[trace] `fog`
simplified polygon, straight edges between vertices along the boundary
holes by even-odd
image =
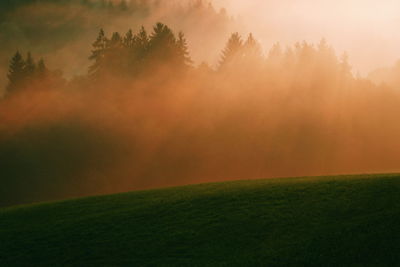
[[[356,4],[301,1],[295,2],[270,2],[257,5],[240,2],[216,3],[214,8],[207,5],[177,6],[173,3],[152,7],[144,13],[122,14],[79,6],[71,6],[70,19],[51,17],[50,13],[60,15],[66,11],[50,4],[20,8],[8,15],[20,29],[33,22],[20,14],[36,14],[50,18],[31,26],[39,36],[32,36],[21,30],[21,55],[15,54],[10,65],[10,75],[4,98],[0,101],[0,206],[65,198],[198,183],[246,179],[315,175],[391,172],[399,171],[400,127],[397,122],[400,109],[400,80],[396,78],[400,70],[395,50],[387,47],[396,44],[396,38],[384,41],[392,26],[386,24],[395,14],[380,17],[372,12],[373,4],[365,2],[361,13]],[[2,39],[8,40],[7,53],[13,49],[15,28],[3,24]],[[378,68],[367,78],[357,75],[357,71],[365,72]],[[373,38],[381,27],[385,28],[378,39]],[[219,10],[219,5],[226,5],[229,13]],[[39,63],[39,57],[44,57],[47,66]],[[155,23],[162,18],[167,24]],[[67,34],[59,29],[70,29]],[[42,26],[47,34],[39,32]],[[347,50],[349,57],[341,54]]]
[[[44,0],[37,1],[27,0],[15,4],[15,8],[10,8],[7,3],[0,3],[0,40],[2,47],[0,54],[0,95],[7,82],[6,80],[7,66],[12,55],[17,51],[30,51],[40,57],[44,58],[51,68],[62,70],[67,79],[86,74],[89,64],[86,56],[90,53],[90,45],[96,37],[100,27],[110,34],[116,31],[137,30],[142,26],[150,27],[157,22],[166,23],[178,31],[186,32],[192,58],[198,64],[205,61],[215,65],[219,59],[219,50],[232,32],[238,31],[242,28],[227,14],[218,8],[214,8],[205,1],[200,5],[191,0],[163,1],[148,0],[142,1],[130,1],[133,6],[127,10],[120,10],[119,5],[120,1],[114,1],[114,9],[99,6],[100,0],[86,1],[93,4],[87,6],[82,4],[85,1],[68,0],[56,2]]]
[[[238,17],[248,30],[254,32],[265,47],[269,48],[272,43],[279,41],[286,45],[303,40],[316,42],[325,37],[339,53],[346,51],[351,55],[351,60],[356,72],[365,75],[376,68],[391,65],[400,57],[400,37],[397,26],[400,22],[400,2],[393,0],[386,0],[382,1],[374,0],[279,0],[266,1],[260,0],[244,1],[238,0],[216,0],[219,5],[227,7],[227,9]]]

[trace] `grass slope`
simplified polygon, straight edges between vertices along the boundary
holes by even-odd
[[[400,262],[400,175],[374,175],[370,176],[351,176],[244,181],[192,186],[72,200],[61,202],[9,208],[0,210],[0,266],[55,266],[62,265],[85,266],[153,266],[158,265],[211,266],[394,266]]]

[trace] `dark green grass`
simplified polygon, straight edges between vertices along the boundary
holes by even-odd
[[[0,266],[56,266],[60,265],[77,266],[227,266],[394,266],[400,264],[400,175],[375,175],[371,176],[351,176],[244,181],[201,185],[72,200],[61,202],[10,208],[0,210]]]

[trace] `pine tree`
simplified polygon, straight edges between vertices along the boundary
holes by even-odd
[[[127,49],[125,48],[124,47],[123,43],[123,39],[119,33],[118,32],[114,32],[107,46],[104,60],[105,68],[107,68],[107,71],[114,74],[115,75],[119,75],[123,74],[126,70],[127,62],[128,61],[127,56],[125,53]]]
[[[161,23],[157,23],[155,27],[153,28],[153,32],[150,37],[149,45],[149,49],[150,55],[152,60],[166,62],[170,61],[171,59],[179,57],[179,53],[177,48],[176,39],[171,29],[167,26]]]
[[[9,81],[7,88],[7,93],[11,93],[19,89],[23,85],[25,77],[25,62],[18,50],[11,60],[9,68],[9,72],[7,76]]]
[[[128,65],[129,71],[131,74],[139,72],[141,69],[145,68],[144,63],[145,65],[145,59],[146,59],[148,55],[149,45],[149,38],[146,31],[144,27],[142,26],[140,30],[137,34],[134,35],[133,40],[134,40],[133,45],[128,51],[128,62],[129,60]]]
[[[191,66],[193,63],[192,59],[190,58],[190,54],[188,49],[187,42],[183,33],[181,32],[179,32],[178,36],[177,45],[179,56],[179,61],[182,66]]]
[[[167,26],[161,23],[157,23],[155,27],[153,28],[153,32],[150,38],[150,44],[153,46],[163,45],[170,46],[174,46],[176,40],[174,35],[171,29]]]
[[[27,57],[25,61],[24,72],[26,79],[30,79],[34,76],[36,68],[36,65],[32,56],[30,52],[28,52],[27,55]]]
[[[237,32],[232,34],[225,47],[225,48],[222,53],[222,57],[220,61],[220,69],[227,67],[239,62],[243,57],[243,42],[240,35]]]
[[[99,72],[103,65],[103,61],[105,56],[105,52],[107,47],[108,41],[106,37],[103,29],[100,29],[100,31],[96,40],[92,45],[93,48],[92,53],[89,59],[94,61],[94,62],[89,68],[89,74],[94,74]]]
[[[138,47],[138,54],[142,57],[144,57],[146,52],[147,52],[149,45],[149,38],[147,33],[144,27],[142,26],[139,32],[135,36],[136,43]]]
[[[45,79],[48,74],[48,70],[43,59],[44,58],[41,58],[38,63],[37,65],[36,74],[37,72],[37,77],[41,80]]]
[[[120,47],[122,43],[122,39],[121,35],[117,32],[114,32],[111,38],[110,43],[110,47]]]
[[[248,63],[259,64],[261,63],[263,58],[262,54],[262,50],[260,44],[256,41],[251,33],[250,33],[245,43],[243,48],[244,52],[244,56],[246,60]]]
[[[127,48],[133,48],[135,41],[135,39],[131,29],[129,29],[129,30],[126,34],[123,40],[123,45]]]

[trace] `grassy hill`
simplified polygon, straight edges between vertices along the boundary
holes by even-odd
[[[1,209],[0,214],[0,266],[55,266],[59,265],[82,266],[153,266],[157,265],[206,266],[392,266],[400,263],[400,175],[366,175],[311,178],[280,179],[218,183],[80,199]]]

